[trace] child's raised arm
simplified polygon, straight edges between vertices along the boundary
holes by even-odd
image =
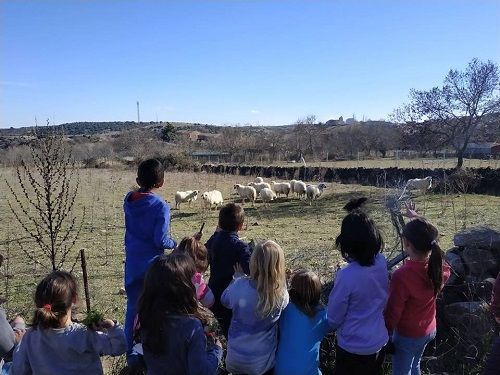
[[[101,322],[100,327],[105,329],[107,332],[96,331],[92,333],[92,339],[94,347],[99,354],[102,355],[118,356],[124,354],[127,349],[127,345],[125,336],[123,328],[118,324],[108,319]]]
[[[349,303],[349,290],[347,286],[347,281],[342,280],[342,276],[340,272],[337,275],[333,288],[329,296],[328,303],[327,314],[328,318],[328,322],[330,326],[334,330],[341,326],[344,321],[346,316]]]

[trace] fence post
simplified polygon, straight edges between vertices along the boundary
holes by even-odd
[[[88,284],[88,279],[86,262],[85,253],[84,249],[81,249],[80,252],[81,263],[83,274],[84,288],[86,304],[87,312],[88,314],[91,310],[90,299]]]

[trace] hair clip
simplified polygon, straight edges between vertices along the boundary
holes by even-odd
[[[44,304],[42,308],[49,311],[52,311],[52,307],[51,304]]]

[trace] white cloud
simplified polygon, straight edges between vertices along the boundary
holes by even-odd
[[[253,109],[250,111],[252,114],[260,114],[261,112],[259,110]]]

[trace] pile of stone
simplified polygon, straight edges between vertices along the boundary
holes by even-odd
[[[494,281],[500,270],[500,232],[484,226],[478,226],[465,229],[454,236],[454,247],[446,252],[446,259],[452,269],[452,274],[438,302],[438,334],[435,355],[439,360],[433,361],[435,366],[445,366],[446,369],[433,368],[437,372],[450,371],[453,366],[470,367],[460,361],[479,363],[489,348],[488,342],[492,336],[495,328],[495,324],[488,307],[490,301]]]

